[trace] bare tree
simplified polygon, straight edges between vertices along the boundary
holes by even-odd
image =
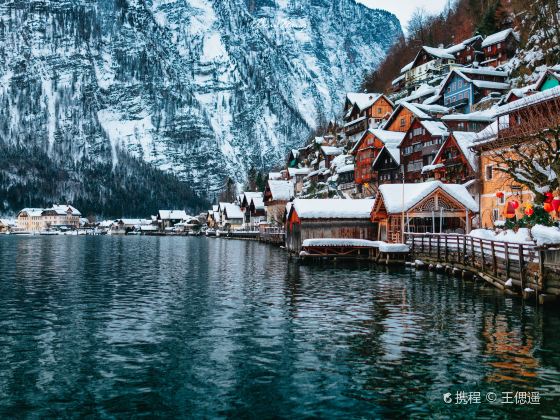
[[[544,193],[549,192],[560,191],[560,181],[558,177],[560,173],[560,98],[555,98],[542,103],[531,105],[527,105],[512,111],[509,115],[500,117],[497,132],[493,133],[495,138],[488,146],[490,160],[496,163],[495,169],[508,175],[514,181],[524,186],[534,193],[538,202],[544,202]]]

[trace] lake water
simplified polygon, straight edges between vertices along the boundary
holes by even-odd
[[[482,283],[466,282],[443,275],[411,270],[361,266],[304,266],[289,260],[282,250],[254,242],[204,238],[166,237],[26,237],[0,236],[0,417],[58,418],[65,417],[127,418],[137,414],[171,417],[286,417],[358,418],[431,417],[490,418],[560,416],[560,316],[558,311],[524,304],[519,299],[509,298]],[[501,399],[517,392],[539,392],[540,405],[503,404]],[[457,391],[481,392],[481,404],[454,404]],[[484,397],[490,392],[496,393],[497,401],[489,404]],[[445,404],[442,395],[452,392],[453,403]]]

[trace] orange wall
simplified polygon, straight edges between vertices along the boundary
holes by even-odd
[[[406,132],[410,128],[414,115],[411,111],[403,107],[399,112],[394,118],[394,120],[391,124],[387,129],[390,131]],[[404,120],[404,125],[401,125],[403,118]]]

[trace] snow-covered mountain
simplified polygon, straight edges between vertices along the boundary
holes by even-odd
[[[12,197],[15,188],[33,190],[35,198],[83,200],[84,204],[114,194],[111,184],[137,183],[139,191],[158,188],[146,173],[146,165],[172,174],[199,192],[210,195],[222,187],[226,175],[242,181],[250,167],[267,168],[282,159],[287,148],[300,144],[317,121],[329,119],[339,110],[344,92],[355,88],[364,72],[377,66],[402,29],[394,14],[370,9],[351,0],[4,0],[0,6],[0,147],[14,159],[0,158],[0,206],[40,204]],[[44,178],[58,172],[60,179],[55,184]],[[35,160],[49,166],[47,170],[28,163]],[[45,193],[40,192],[44,182],[50,185]]]

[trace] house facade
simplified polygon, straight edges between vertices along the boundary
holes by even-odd
[[[486,66],[497,67],[505,63],[514,56],[519,44],[518,36],[513,29],[510,28],[491,35],[484,39],[481,45],[484,55],[484,60],[481,64]]]
[[[409,183],[420,182],[423,180],[422,171],[424,166],[431,164],[437,152],[449,134],[444,124],[438,121],[424,120],[415,119],[406,133],[400,147],[400,164],[404,165],[405,182]]]
[[[17,216],[17,225],[21,230],[31,232],[37,232],[45,230],[62,228],[71,229],[78,229],[80,225],[80,220],[81,214],[77,209],[70,205],[54,205],[50,208],[26,208],[20,211]]]

